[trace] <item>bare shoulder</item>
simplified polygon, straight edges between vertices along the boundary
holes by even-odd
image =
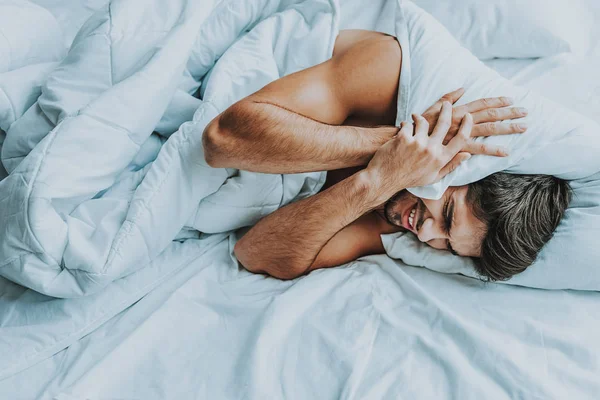
[[[400,55],[400,45],[394,37],[380,32],[364,30],[353,29],[351,30],[341,30],[339,33],[334,46],[333,57],[338,56],[346,52],[356,46],[366,47],[377,46],[379,50],[388,50],[395,54]]]
[[[346,65],[350,64],[364,66],[382,72],[387,72],[398,75],[400,69],[402,57],[402,53],[400,45],[395,37],[382,33],[373,31],[357,30],[341,30],[336,41],[332,59],[338,61],[338,64]]]
[[[332,74],[345,98],[353,98],[353,115],[361,116],[380,120],[380,124],[391,122],[395,119],[396,102],[400,76],[402,57],[402,52],[399,44],[395,37],[374,31],[354,30],[340,31],[336,42],[331,64]]]

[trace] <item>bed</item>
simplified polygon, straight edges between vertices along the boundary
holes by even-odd
[[[542,290],[516,286],[488,284],[461,275],[448,275],[404,264],[383,255],[365,257],[339,268],[317,271],[294,281],[280,281],[241,270],[231,255],[231,238],[226,235],[206,235],[182,242],[159,255],[145,274],[153,274],[166,264],[179,266],[150,286],[130,288],[126,278],[106,291],[77,299],[53,299],[0,278],[0,344],[3,356],[0,365],[0,399],[138,399],[193,398],[201,399],[258,398],[377,399],[381,398],[532,399],[570,398],[595,399],[600,391],[600,324],[597,319],[600,295],[594,291]],[[600,122],[600,82],[595,74],[600,67],[600,45],[580,59],[564,54],[538,59],[496,59],[485,62],[514,82],[529,87]],[[66,28],[66,41],[70,41],[90,13],[103,1],[67,2],[40,0]],[[386,5],[375,1],[365,14],[357,1],[342,3],[342,27],[372,27]]]

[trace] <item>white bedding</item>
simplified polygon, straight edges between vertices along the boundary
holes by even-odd
[[[600,123],[600,79],[598,79],[598,72],[600,69],[600,45],[583,60],[566,60],[547,73],[530,80],[524,84],[529,88],[543,94],[549,98],[570,108]]]
[[[0,181],[4,179],[8,174],[1,162],[0,165]],[[4,131],[0,130],[0,151],[1,153],[2,146],[4,141],[5,135]]]
[[[300,280],[283,282],[239,270],[229,257],[228,242],[221,242],[124,312],[63,351],[0,383],[0,398],[25,399],[137,398],[142,399],[187,398],[210,399],[296,399],[394,399],[398,398],[439,399],[559,399],[563,398],[594,399],[599,390],[600,325],[594,317],[600,304],[600,297],[595,293],[538,290],[486,284],[458,276],[446,276],[420,268],[401,266],[384,256],[368,257],[342,268],[317,271]]]
[[[338,4],[332,0],[289,1],[281,0],[223,1],[219,2],[126,0],[112,2],[99,9],[82,27],[63,61],[48,72],[37,65],[8,72],[12,82],[22,82],[22,86],[0,86],[0,126],[7,134],[2,150],[2,162],[10,175],[0,183],[0,275],[38,292],[57,297],[78,297],[98,292],[116,280],[142,268],[170,245],[174,238],[189,237],[190,232],[220,233],[254,224],[265,215],[290,202],[316,193],[325,181],[325,172],[283,175],[240,172],[233,169],[214,169],[205,164],[201,134],[210,121],[232,104],[278,78],[325,61],[331,56],[339,22]],[[31,75],[33,67],[36,79],[25,79]]]
[[[382,398],[539,399],[562,398],[595,399],[600,390],[600,325],[595,317],[600,303],[600,292],[548,291],[498,285],[487,285],[465,277],[443,275],[420,268],[409,267],[383,256],[367,257],[345,267],[313,272],[307,277],[287,283],[246,273],[231,261],[229,243],[216,236],[179,244],[159,257],[145,273],[161,277],[161,268],[172,272],[153,285],[132,290],[125,280],[103,293],[70,301],[45,297],[0,278],[0,344],[4,353],[0,365],[0,398],[21,399],[141,398],[148,399],[177,398]],[[583,78],[580,71],[593,71],[591,58],[584,64],[557,63],[530,64],[512,77],[560,99],[581,99],[576,108],[590,116],[600,114],[597,103],[600,84]],[[53,347],[42,347],[50,335],[58,339]],[[561,84],[561,70],[572,85]],[[96,305],[93,311],[81,306],[82,302]]]

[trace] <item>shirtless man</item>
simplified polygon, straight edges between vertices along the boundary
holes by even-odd
[[[406,188],[425,185],[436,182],[473,154],[502,157],[507,155],[504,149],[474,142],[472,137],[521,133],[527,129],[519,123],[501,123],[526,116],[526,110],[512,107],[508,98],[483,99],[461,106],[451,106],[462,94],[461,90],[448,94],[421,115],[413,115],[413,123],[402,122],[401,127],[395,127],[397,97],[403,52],[394,37],[367,31],[342,31],[337,38],[332,58],[321,64],[284,77],[233,105],[211,122],[204,132],[203,141],[206,160],[212,167],[241,169],[255,172],[287,174],[328,170],[327,182],[320,193],[288,205],[263,218],[239,240],[234,249],[236,257],[247,270],[290,280],[315,269],[341,265],[364,255],[385,253],[379,234],[408,230],[433,247],[476,259],[478,272],[490,280],[508,279],[531,264],[558,224],[568,205],[570,194],[567,182],[553,177],[537,175],[522,176],[499,173],[467,186],[449,188],[440,200],[420,199],[409,193]]]

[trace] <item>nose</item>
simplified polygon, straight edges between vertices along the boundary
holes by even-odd
[[[440,239],[447,239],[446,235],[441,226],[430,216],[426,218],[418,232],[418,237],[420,241],[425,242],[429,242],[433,240]]]

